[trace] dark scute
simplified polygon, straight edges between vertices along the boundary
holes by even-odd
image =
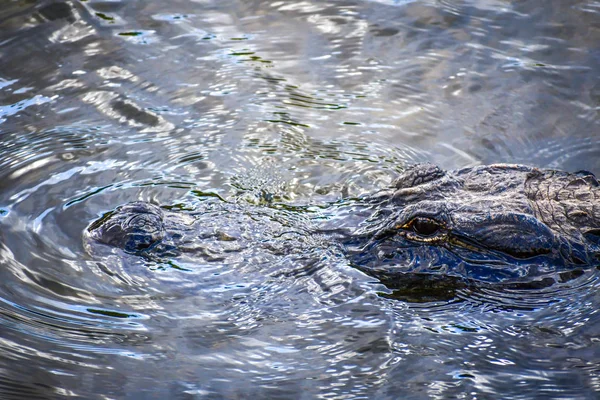
[[[600,186],[595,175],[591,172],[584,170],[580,170],[573,174],[578,178],[573,180],[570,184],[571,185],[578,183],[582,183],[591,187],[596,187]]]
[[[591,229],[584,232],[584,237],[589,241],[596,245],[600,245],[600,229]]]
[[[445,172],[437,166],[429,163],[423,163],[414,165],[406,169],[397,179],[394,184],[396,189],[402,189],[417,186],[440,178],[444,176]]]

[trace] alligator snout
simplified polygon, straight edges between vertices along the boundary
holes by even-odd
[[[163,212],[159,207],[149,203],[140,201],[127,204],[119,207],[114,211],[108,213],[90,225],[87,230],[87,234],[96,241],[114,247],[120,248],[129,253],[136,254],[143,252],[150,249],[161,241],[165,236],[165,231],[163,221]]]

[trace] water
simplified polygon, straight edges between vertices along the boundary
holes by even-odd
[[[463,288],[444,297],[418,298],[395,292],[348,266],[342,255],[314,244],[318,264],[310,269],[292,254],[271,259],[259,253],[249,260],[176,266],[156,265],[118,253],[100,256],[86,251],[81,234],[90,222],[119,205],[136,199],[187,208],[220,198],[243,203],[273,203],[265,210],[283,209],[281,224],[307,230],[323,205],[385,188],[405,165],[428,160],[448,169],[500,161],[600,173],[600,46],[600,1],[347,1],[53,1],[4,0],[0,10],[0,399],[280,398],[478,398],[596,398],[600,387],[600,280],[593,271],[562,284],[529,291]]]

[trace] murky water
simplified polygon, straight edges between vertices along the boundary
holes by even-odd
[[[283,225],[309,230],[312,216],[324,212],[319,206],[384,188],[406,164],[428,160],[448,169],[498,161],[600,173],[600,1],[476,0],[458,2],[385,0],[273,1],[198,0],[194,1],[3,1],[0,9],[0,399],[83,398],[87,399],[290,398],[479,398],[596,398],[600,389],[600,276],[593,271],[562,285],[527,291],[458,290],[449,299],[414,299],[401,296],[349,266],[342,256],[317,242],[309,244],[319,265],[310,268],[290,254],[273,258],[259,253],[241,261],[159,266],[122,253],[100,255],[86,250],[81,235],[87,225],[105,212],[135,199],[190,208],[220,198],[243,203],[264,203],[265,194],[274,200],[260,218],[270,219],[269,210],[279,209]]]

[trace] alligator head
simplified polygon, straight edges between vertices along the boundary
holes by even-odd
[[[452,277],[491,283],[522,282],[557,272],[574,270],[600,264],[600,208],[598,183],[592,173],[583,171],[575,174],[516,165],[489,165],[446,172],[431,164],[420,164],[409,168],[397,179],[393,189],[382,193],[371,200],[373,212],[347,244],[350,259],[355,266],[371,275],[390,281],[409,274]]]

